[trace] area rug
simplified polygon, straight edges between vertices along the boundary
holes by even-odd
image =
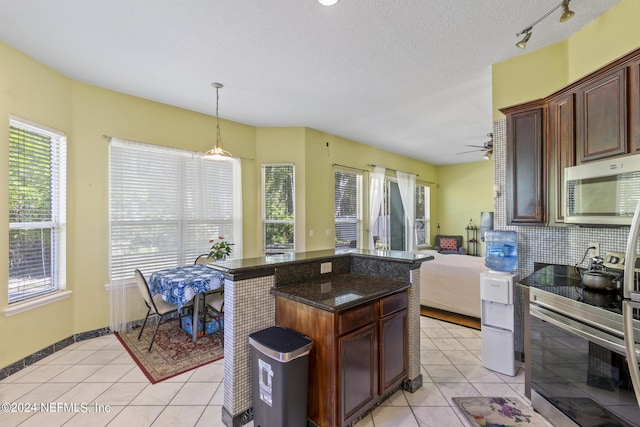
[[[429,307],[421,306],[421,315],[432,318],[449,323],[455,324],[475,329],[477,330],[481,330],[481,326],[480,319],[449,312]]]
[[[472,426],[495,427],[502,426],[506,427],[525,426],[546,427],[544,421],[528,407],[518,399],[510,397],[456,397],[451,398],[468,420]]]
[[[223,355],[222,337],[220,332],[198,338],[196,342],[192,342],[192,336],[180,328],[179,319],[164,321],[160,326],[151,352],[147,351],[156,325],[147,325],[144,330],[141,339],[137,339],[140,328],[135,328],[128,332],[115,334],[125,348],[152,384],[159,382],[212,362],[221,359]]]

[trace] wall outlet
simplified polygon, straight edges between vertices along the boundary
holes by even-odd
[[[332,271],[332,264],[331,262],[327,262],[325,263],[321,263],[321,274],[331,273]]]
[[[595,243],[591,242],[592,243],[588,243],[588,247],[595,247],[595,249],[590,249],[588,255],[590,258],[597,257],[600,255],[599,243]]]

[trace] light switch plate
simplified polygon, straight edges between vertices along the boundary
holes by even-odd
[[[332,264],[331,262],[327,262],[325,263],[321,263],[321,274],[331,273],[332,271]]]

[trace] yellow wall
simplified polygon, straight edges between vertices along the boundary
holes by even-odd
[[[108,144],[105,135],[204,152],[213,146],[215,139],[215,121],[213,117],[111,91],[71,80],[0,42],[0,165],[8,163],[8,115],[12,114],[66,133],[68,142],[67,265],[67,289],[72,291],[70,298],[8,317],[0,316],[0,367],[6,366],[71,335],[108,326],[108,296],[104,287],[108,282]],[[243,198],[243,257],[260,256],[262,247],[261,206],[261,164],[273,162],[293,162],[296,166],[296,203],[297,232],[296,251],[333,248],[333,164],[337,163],[369,171],[369,163],[418,174],[418,180],[437,182],[436,167],[422,162],[314,130],[302,128],[258,128],[221,119],[224,147],[242,160]],[[0,221],[8,224],[8,176],[6,168],[0,168]],[[1,288],[6,290],[8,273],[8,246],[0,244],[0,277],[4,278]],[[0,292],[0,312],[8,306],[7,290]],[[437,208],[436,189],[431,216],[436,217]],[[8,230],[5,226],[0,232],[5,243],[8,239]],[[365,173],[365,195],[369,173]]]
[[[440,233],[448,235],[462,235],[465,240],[464,246],[468,247],[466,241],[467,237],[465,228],[472,219],[476,227],[480,227],[480,215],[482,211],[494,211],[493,198],[493,161],[481,161],[438,167],[439,190],[438,195],[438,215],[440,226]],[[477,249],[481,254],[481,244]]]
[[[416,180],[436,182],[437,176],[436,167],[417,160],[387,152],[376,148],[311,129],[306,129],[306,150],[307,165],[306,170],[308,186],[305,203],[307,208],[306,225],[307,250],[325,249],[334,247],[334,229],[333,224],[334,216],[334,164],[344,166],[363,171],[363,193],[368,195],[368,181],[370,177],[369,171],[373,170],[370,164],[378,165],[386,168],[419,175]],[[364,207],[365,217],[363,223],[363,241],[367,242],[369,225],[366,216],[369,207]],[[394,172],[388,171],[387,176],[391,177],[396,176]],[[437,203],[433,205],[431,211],[433,217]],[[309,235],[313,229],[313,238]],[[365,203],[369,200],[365,196]]]
[[[640,15],[640,2],[636,0],[623,0],[599,18],[591,23],[565,41],[530,52],[500,63],[494,64],[492,68],[493,115],[495,120],[503,119],[504,115],[498,111],[500,108],[545,97],[608,63],[640,46],[640,31],[637,31],[637,22]]]

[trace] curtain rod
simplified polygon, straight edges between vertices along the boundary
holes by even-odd
[[[334,167],[336,167],[336,166],[349,169],[356,170],[356,171],[369,172],[368,170],[357,168],[345,165],[342,165],[340,164],[335,163],[331,165]]]
[[[385,167],[386,170],[388,170],[396,172],[402,172],[404,171],[399,171],[395,169],[391,168],[389,168]],[[380,165],[371,164],[368,164],[368,166],[373,167],[375,168],[376,167]],[[416,177],[420,175],[417,174],[414,174]],[[410,173],[408,172],[403,172],[406,173]],[[383,167],[382,165],[381,167]]]
[[[415,180],[417,181],[428,184],[433,184],[433,185],[437,184],[435,182],[419,180]],[[399,172],[398,170],[391,168],[386,168],[384,169],[392,171],[396,172]],[[373,167],[380,166],[378,165],[372,164],[368,164],[368,166]],[[420,174],[415,174],[416,177],[420,176],[418,175]],[[401,172],[403,171],[399,171]],[[406,171],[405,173],[407,173]]]
[[[151,143],[147,142],[134,140],[123,138],[114,137],[109,135],[104,134],[103,133],[102,138],[108,140],[109,143],[113,138],[117,138],[126,141],[141,144],[151,145],[160,147],[169,148],[175,148],[177,147],[165,146]],[[196,154],[202,154],[202,153],[194,150],[190,150],[180,149],[182,150]],[[253,160],[255,159],[236,156],[231,156],[233,157],[244,160]]]

